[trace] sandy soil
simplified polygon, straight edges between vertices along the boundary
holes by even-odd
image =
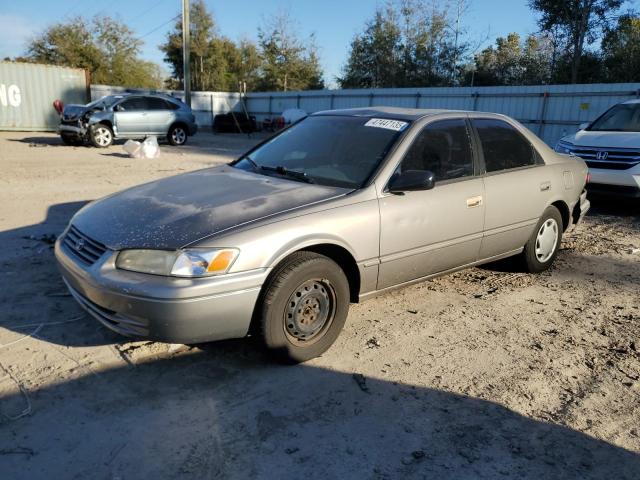
[[[53,134],[0,133],[0,477],[4,479],[65,478],[234,478],[558,478],[639,479],[640,471],[640,206],[598,202],[582,227],[566,238],[553,270],[540,275],[521,274],[508,263],[469,270],[401,290],[352,307],[344,333],[325,356],[294,368],[273,364],[251,339],[214,343],[195,348],[126,340],[108,331],[84,314],[67,293],[55,269],[50,242],[84,202],[141,182],[226,161],[257,140],[239,136],[198,135],[184,150],[162,146],[162,157],[154,161],[126,159],[120,145],[104,150],[61,146]]]

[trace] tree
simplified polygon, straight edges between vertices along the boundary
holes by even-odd
[[[27,57],[29,61],[85,69],[90,73],[92,82],[119,86],[155,88],[160,86],[160,69],[155,63],[140,60],[139,55],[142,42],[134,37],[133,32],[124,24],[109,17],[95,17],[90,23],[79,16],[69,22],[56,24],[48,28],[29,43]]]
[[[632,15],[624,15],[619,18],[616,27],[608,30],[602,40],[601,46],[604,66],[606,73],[607,80],[611,82],[636,82],[640,77],[640,17]]]
[[[342,76],[338,80],[342,88],[381,88],[402,86],[399,78],[400,72],[405,69],[401,64],[401,58],[405,57],[405,65],[409,68],[414,55],[409,46],[403,46],[401,34],[396,12],[388,5],[385,9],[378,9],[375,13],[373,18],[367,22],[364,31],[352,40],[349,57]],[[408,69],[404,74],[409,75]]]
[[[530,0],[529,5],[541,14],[539,25],[542,31],[551,32],[556,28],[563,32],[567,41],[567,49],[569,53],[571,69],[570,78],[570,83],[577,83],[580,79],[580,68],[584,52],[585,44],[591,44],[596,40],[599,33],[608,28],[611,16],[619,10],[625,0]]]
[[[365,25],[364,31],[352,40],[348,61],[343,69],[343,75],[338,80],[343,88],[383,87],[439,86],[456,84],[461,74],[460,61],[464,59],[469,48],[468,43],[461,39],[463,32],[460,26],[460,20],[466,7],[466,0],[457,0],[452,18],[448,3],[443,8],[436,2],[427,4],[425,0],[398,0],[376,11],[373,17]]]
[[[258,31],[260,54],[262,61],[260,78],[258,88],[262,90],[277,91],[316,89],[324,89],[324,84],[323,76],[319,61],[315,39],[313,35],[305,42],[296,34],[294,22],[286,11],[269,18]]]
[[[550,83],[552,78],[552,68],[554,60],[553,48],[553,41],[547,35],[530,35],[522,41],[518,33],[512,32],[505,37],[497,37],[495,46],[490,46],[479,53],[475,58],[475,67],[472,73],[467,72],[467,81],[473,75],[473,85],[534,85]]]
[[[210,89],[220,83],[220,51],[219,45],[213,45],[215,24],[212,15],[207,9],[203,0],[196,0],[190,4],[190,49],[191,89],[199,91]],[[180,88],[182,88],[184,75],[183,62],[183,39],[182,18],[180,14],[177,19],[173,30],[167,36],[166,42],[158,48],[165,53],[165,62],[171,66],[173,77]]]

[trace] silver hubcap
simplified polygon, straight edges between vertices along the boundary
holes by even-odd
[[[323,279],[313,279],[305,282],[298,287],[289,298],[286,311],[284,315],[285,331],[291,341],[308,343],[322,337],[322,333],[326,331],[332,322],[335,315],[335,292],[329,282]]]
[[[95,131],[94,136],[95,141],[98,145],[103,147],[108,146],[111,142],[111,135],[110,131],[106,128],[102,127],[98,127]]]
[[[186,139],[186,132],[181,128],[177,128],[173,130],[172,135],[172,139],[175,143],[180,144],[184,143]]]
[[[556,249],[558,241],[558,234],[559,230],[558,225],[555,219],[547,219],[541,226],[536,237],[535,252],[537,258],[539,262],[544,263],[550,259]]]

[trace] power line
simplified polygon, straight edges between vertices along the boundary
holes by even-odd
[[[178,14],[173,17],[165,22],[159,25],[153,29],[149,31],[143,35],[138,37],[137,39],[140,40],[150,35],[166,25],[173,21],[177,19],[182,15]]]
[[[161,4],[166,2],[168,0],[161,0],[157,1],[154,1],[152,6],[133,16],[130,20],[131,23],[133,23],[137,21],[137,20],[153,10],[159,7]]]

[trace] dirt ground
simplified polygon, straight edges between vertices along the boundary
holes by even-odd
[[[299,366],[275,365],[251,339],[208,344],[195,348],[145,342],[130,342],[100,326],[72,301],[56,271],[50,243],[77,209],[87,201],[144,181],[225,162],[258,140],[239,136],[197,135],[185,149],[162,146],[162,157],[153,161],[127,159],[120,144],[105,150],[62,146],[53,134],[0,133],[0,479],[312,478],[423,478],[640,479],[640,204],[597,201],[582,227],[566,238],[553,270],[539,275],[521,274],[509,263],[471,269],[353,305],[345,330],[334,346],[320,358]]]

